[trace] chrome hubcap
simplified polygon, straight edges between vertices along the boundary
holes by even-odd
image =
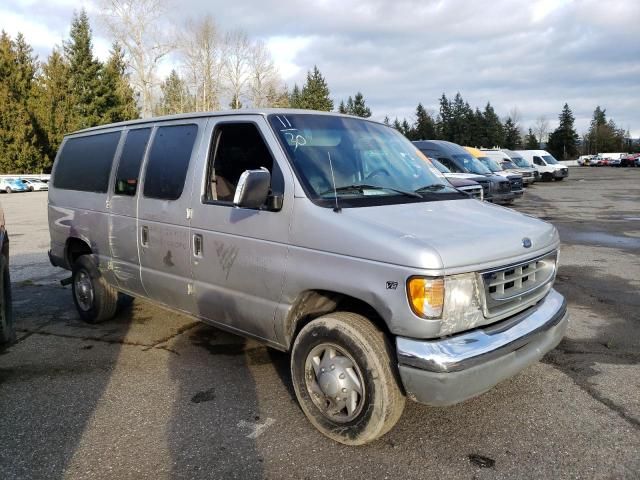
[[[326,417],[335,422],[344,423],[352,420],[360,414],[365,400],[365,390],[361,372],[358,366],[351,356],[339,347],[332,344],[320,344],[312,349],[308,355],[305,364],[305,380],[307,389],[313,402]]]
[[[75,295],[78,304],[83,311],[87,311],[90,310],[93,304],[94,294],[92,283],[88,273],[84,271],[80,271],[76,276],[75,283]]]

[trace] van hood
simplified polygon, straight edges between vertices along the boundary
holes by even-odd
[[[298,209],[292,227],[292,241],[295,245],[350,256],[422,269],[442,271],[446,274],[467,272],[515,263],[547,252],[559,246],[559,238],[556,228],[551,224],[506,208],[471,199],[452,200],[402,204],[374,207],[346,208],[338,213],[326,208]],[[530,248],[524,248],[525,238],[530,239]]]

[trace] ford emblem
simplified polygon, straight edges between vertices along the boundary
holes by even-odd
[[[532,243],[530,239],[526,237],[522,239],[522,244],[524,248],[530,248],[532,245]]]

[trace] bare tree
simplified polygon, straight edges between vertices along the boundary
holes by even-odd
[[[549,131],[549,123],[545,116],[539,116],[536,120],[535,125],[533,129],[537,139],[541,143],[546,143]]]
[[[231,107],[235,109],[241,108],[242,103],[241,100],[245,93],[250,77],[251,44],[245,32],[241,30],[234,30],[226,34],[225,38],[223,56],[224,74],[227,82],[227,86],[231,99]]]
[[[164,0],[102,0],[102,17],[110,33],[117,41],[123,45],[127,53],[127,63],[133,74],[131,79],[134,88],[140,95],[142,117],[148,117],[153,114],[154,90],[158,83],[156,76],[157,67],[159,63],[174,47],[173,43],[167,40],[166,35],[161,26],[161,20],[166,10]]]
[[[198,111],[220,110],[220,97],[222,69],[222,52],[218,30],[212,17],[208,15],[199,20],[188,20],[185,26],[184,33],[180,36],[179,47],[184,59],[184,67],[188,74],[191,87],[196,98],[195,107]]]
[[[270,53],[263,41],[257,41],[251,48],[249,60],[250,76],[249,95],[252,106],[256,108],[271,106],[271,99],[274,90],[279,90],[281,82],[276,68]]]
[[[509,117],[517,128],[521,127],[519,126],[520,122],[522,118],[521,113],[517,106],[513,106],[509,111]]]

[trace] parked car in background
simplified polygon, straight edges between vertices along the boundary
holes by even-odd
[[[48,184],[42,181],[35,179],[22,179],[22,181],[25,185],[29,191],[44,191],[48,190]]]
[[[539,170],[537,166],[531,162],[529,162],[517,152],[507,149],[501,149],[501,151],[507,155],[512,161],[516,165],[521,168],[529,168],[533,169],[534,173],[534,182],[540,181],[540,174]]]
[[[518,153],[529,162],[533,163],[537,166],[543,181],[550,181],[555,180],[560,181],[569,176],[568,167],[565,166],[559,163],[551,154],[544,150],[519,150],[515,152]]]
[[[506,178],[511,184],[511,190],[514,195],[514,199],[523,197],[524,189],[523,177],[521,174],[507,171],[497,162],[490,158],[483,152],[478,149],[473,147],[465,146],[464,148],[473,156],[489,169],[492,173]]]
[[[14,342],[16,334],[13,316],[11,286],[9,268],[9,238],[6,229],[4,211],[0,205],[0,345],[4,345]]]
[[[523,167],[516,165],[506,153],[500,150],[488,149],[481,149],[482,153],[499,164],[505,171],[522,175],[523,185],[526,186],[532,184],[536,181],[536,169],[532,167]]]
[[[626,154],[622,157],[621,158],[620,167],[635,167],[636,165],[636,160],[640,157],[640,153],[635,153],[637,154]]]
[[[0,191],[7,193],[19,192],[23,192],[28,191],[27,186],[23,183],[22,179],[13,177],[2,177],[0,180]]]
[[[470,175],[472,180],[476,181],[483,186],[484,196],[484,200],[491,202],[508,204],[516,197],[511,191],[511,183],[506,179],[500,176],[492,174],[492,172],[463,148],[455,143],[439,140],[423,140],[412,142],[422,153],[431,158],[435,158],[451,172],[461,174]]]
[[[401,417],[407,399],[438,406],[455,404],[481,394],[535,362],[560,342],[568,325],[567,301],[552,288],[556,276],[560,241],[556,227],[539,219],[469,198],[446,183],[401,133],[379,122],[324,112],[279,109],[186,114],[105,125],[65,136],[54,164],[48,204],[52,264],[71,270],[72,296],[81,319],[93,324],[115,316],[119,294],[133,295],[289,352],[291,382],[300,407],[310,421],[323,435],[347,445],[362,445],[385,435]],[[461,166],[482,165],[463,150]]]
[[[577,160],[578,165],[583,166],[589,166],[594,156],[595,155],[581,155]]]
[[[455,188],[466,193],[472,197],[480,200],[484,200],[484,191],[483,186],[474,179],[483,180],[476,175],[473,175],[461,173],[453,173],[437,160],[429,157],[427,159]]]

